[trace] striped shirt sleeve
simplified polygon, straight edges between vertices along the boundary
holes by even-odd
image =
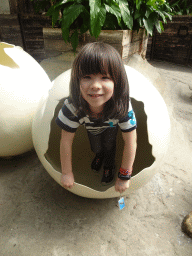
[[[131,102],[129,102],[129,108],[127,116],[126,116],[123,118],[119,120],[119,126],[122,132],[130,132],[137,128],[137,123],[134,111],[132,108]]]
[[[56,122],[59,127],[68,132],[75,133],[80,124],[78,116],[75,115],[75,110],[74,106],[70,103],[69,104],[68,99],[66,99],[62,108],[59,112],[59,113],[56,119]]]

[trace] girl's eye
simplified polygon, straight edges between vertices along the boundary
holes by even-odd
[[[111,79],[109,77],[105,76],[103,76],[102,79],[106,80]]]
[[[91,77],[87,75],[82,78],[84,79],[90,79]]]

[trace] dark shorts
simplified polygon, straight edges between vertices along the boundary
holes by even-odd
[[[89,131],[87,131],[91,146],[91,150],[96,154],[99,156],[101,155],[102,157],[104,154],[104,168],[114,167],[115,163],[116,145],[116,138],[118,130],[118,126],[114,127],[107,128],[103,133],[96,135],[91,134]]]

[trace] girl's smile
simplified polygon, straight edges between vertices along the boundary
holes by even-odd
[[[80,89],[82,96],[87,102],[89,104],[90,110],[94,113],[100,113],[103,109],[105,103],[113,96],[114,90],[114,83],[109,74],[103,75],[105,74],[98,73],[100,74],[93,74],[87,75],[85,76],[80,79]]]
[[[97,98],[103,96],[103,94],[90,94],[88,95],[92,98]]]

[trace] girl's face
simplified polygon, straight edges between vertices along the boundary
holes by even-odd
[[[90,110],[94,113],[99,113],[103,111],[104,105],[112,96],[114,92],[114,83],[109,74],[105,75],[100,73],[98,74],[93,74],[87,75],[81,78],[80,81],[80,89],[82,96],[87,102],[89,104]]]

